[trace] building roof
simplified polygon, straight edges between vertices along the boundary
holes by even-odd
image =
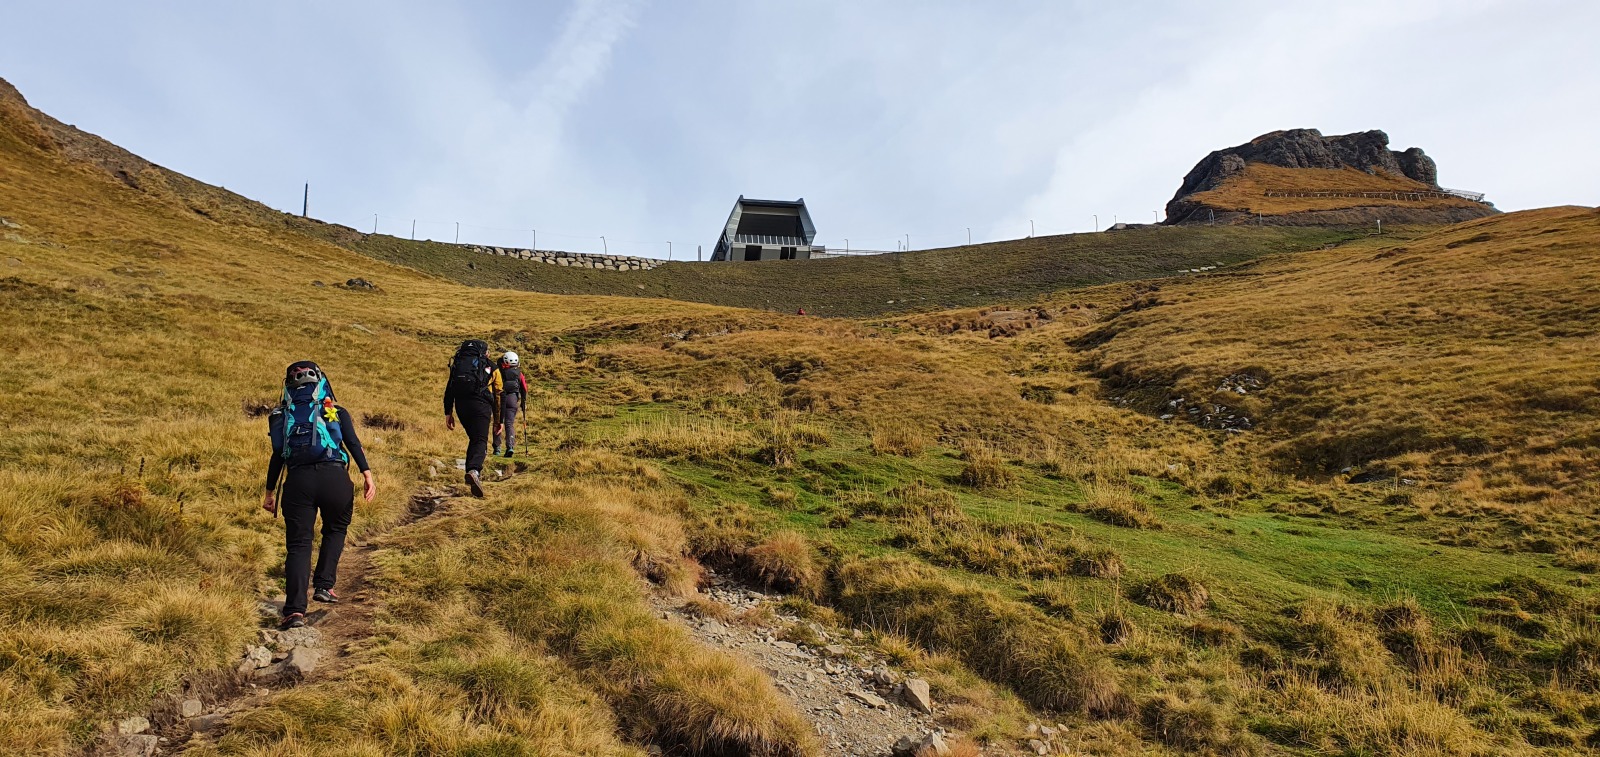
[[[735,203],[716,247],[717,252],[725,252],[737,243],[745,243],[797,246],[811,246],[816,233],[803,198],[792,201],[748,199],[741,195]]]

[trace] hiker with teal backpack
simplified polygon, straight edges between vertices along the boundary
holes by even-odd
[[[286,372],[280,404],[269,416],[269,433],[274,450],[268,470],[263,508],[276,516],[281,506],[286,529],[286,598],[282,612],[282,628],[304,626],[308,591],[314,585],[313,600],[326,604],[339,601],[334,591],[338,565],[353,512],[354,491],[347,469],[352,459],[364,476],[364,500],[372,501],[377,489],[349,412],[337,404],[326,374],[311,360],[291,363]],[[312,577],[311,550],[318,513],[322,516],[322,541]],[[281,500],[273,492],[286,468]]]

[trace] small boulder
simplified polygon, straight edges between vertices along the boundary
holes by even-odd
[[[154,755],[159,744],[159,737],[152,734],[122,735],[115,743],[116,750],[115,754],[119,757],[150,757]]]
[[[247,647],[246,654],[246,659],[250,661],[255,669],[263,668],[269,665],[273,662],[272,656],[272,651],[265,646],[255,645]]]
[[[221,714],[214,713],[191,718],[187,720],[187,724],[191,731],[198,733],[207,733],[215,730],[219,728],[224,724],[225,716]]]
[[[181,702],[179,708],[180,717],[186,719],[195,718],[204,713],[204,706],[202,701],[198,699],[186,699]]]
[[[147,732],[150,728],[150,723],[148,719],[142,716],[132,716],[116,722],[115,729],[118,734],[129,735],[139,734]]]
[[[928,683],[921,679],[907,679],[904,684],[902,692],[902,700],[909,706],[921,712],[929,714],[933,713],[933,703]]]
[[[377,290],[377,286],[371,282],[363,278],[350,278],[344,285],[350,289],[373,290]]]
[[[847,693],[852,698],[870,707],[878,709],[886,709],[888,705],[887,701],[875,694],[863,691],[853,690]]]
[[[898,676],[892,671],[887,668],[879,668],[874,670],[872,676],[875,683],[882,686],[892,686],[898,683]]]
[[[844,646],[836,644],[829,644],[824,647],[824,651],[828,654],[835,657],[844,657],[849,655],[849,650]]]
[[[1049,745],[1045,742],[1038,739],[1031,739],[1028,743],[1029,748],[1038,755],[1047,755],[1049,752]]]
[[[283,664],[285,671],[301,678],[307,676],[315,670],[320,660],[321,653],[318,649],[306,647],[298,647],[290,650]]]
[[[949,755],[951,751],[940,735],[934,731],[925,735],[917,745],[916,754],[920,757],[927,757],[932,754],[942,757]]]
[[[322,635],[320,631],[310,626],[287,629],[280,632],[277,645],[279,649],[290,649],[298,647],[316,648],[322,646]]]

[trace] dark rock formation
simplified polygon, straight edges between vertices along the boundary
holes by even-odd
[[[1441,191],[1437,183],[1437,165],[1420,148],[1412,147],[1402,151],[1390,150],[1388,134],[1378,130],[1326,137],[1314,129],[1292,129],[1265,134],[1245,144],[1212,152],[1202,160],[1186,175],[1180,188],[1167,206],[1167,224],[1175,224],[1217,218],[1249,215],[1209,208],[1190,199],[1195,194],[1216,188],[1254,163],[1294,169],[1335,169],[1352,168],[1372,174],[1381,172],[1413,179],[1432,191]],[[1486,204],[1482,210],[1455,208],[1452,216],[1479,217],[1495,211]],[[1299,223],[1341,222],[1348,212],[1340,211],[1318,219],[1302,218]],[[1409,215],[1428,214],[1429,210],[1411,208]]]

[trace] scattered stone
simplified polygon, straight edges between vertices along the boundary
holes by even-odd
[[[884,686],[892,686],[899,683],[898,675],[887,668],[879,668],[873,671],[872,677],[875,683]]]
[[[829,644],[824,647],[824,651],[828,654],[835,657],[844,657],[849,655],[849,650],[844,646],[836,644]]]
[[[284,673],[284,663],[274,663],[267,666],[254,670],[253,675],[257,680],[270,681],[280,678]]]
[[[19,229],[21,228],[20,224],[15,223],[9,219],[4,218],[0,218],[0,227],[15,229]]]
[[[180,717],[186,719],[198,717],[204,712],[204,706],[200,699],[187,699],[182,701],[179,707]]]
[[[304,647],[296,647],[290,651],[283,664],[285,671],[302,678],[314,672],[319,662],[321,654],[319,649]]]
[[[275,629],[258,629],[257,635],[259,644],[270,646],[275,645],[278,641],[279,635],[279,631]]]
[[[357,323],[352,323],[350,326],[351,328],[367,334],[371,336],[374,332],[368,328],[361,324]]]
[[[833,705],[832,709],[839,717],[845,717],[850,713],[847,707],[842,701]]]
[[[144,734],[140,735],[125,735],[118,739],[116,747],[118,757],[150,757],[154,755],[159,744],[159,739],[156,735]]]
[[[878,695],[868,692],[856,690],[848,691],[849,696],[866,705],[878,709],[886,709],[889,703]]]
[[[253,665],[253,667],[258,669],[270,665],[273,661],[273,655],[271,650],[264,646],[254,645],[246,648],[246,657]]]
[[[1039,755],[1047,755],[1049,752],[1049,745],[1038,739],[1031,739],[1028,743],[1030,749]]]
[[[324,287],[325,283],[319,280],[314,280],[311,284],[315,287]]]
[[[310,626],[305,626],[298,628],[291,628],[280,632],[277,647],[281,649],[290,649],[298,647],[316,648],[322,646],[322,635],[320,631]]]
[[[364,278],[351,278],[345,284],[346,287],[352,289],[375,290],[379,287]]]
[[[117,733],[127,735],[139,734],[147,732],[150,728],[150,723],[148,719],[142,716],[136,715],[117,721],[115,728]]]
[[[191,718],[186,721],[191,731],[199,733],[206,733],[215,730],[223,725],[225,721],[225,716],[221,714],[209,714]]]
[[[1041,726],[1040,733],[1045,739],[1051,739],[1058,735],[1058,730],[1050,726]]]
[[[269,619],[275,621],[279,619],[281,610],[280,605],[271,601],[263,600],[258,603],[257,609],[260,616],[265,619]]]
[[[905,703],[918,711],[929,714],[933,714],[933,703],[928,683],[921,679],[907,679],[904,684],[902,692],[902,698]]]
[[[22,265],[22,261],[18,258],[14,257],[7,257],[4,264],[8,267],[19,267]]]

